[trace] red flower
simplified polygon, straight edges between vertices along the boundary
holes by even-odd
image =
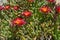
[[[56,6],[56,12],[60,13],[60,6]]]
[[[19,6],[14,6],[13,8],[14,10],[18,10],[19,8]]]
[[[24,25],[26,22],[21,18],[16,18],[11,22],[14,24],[20,26]]]
[[[31,3],[35,1],[33,0],[26,0]]]
[[[23,15],[27,17],[31,16],[32,12],[25,10],[26,11],[22,12],[22,16]]]
[[[6,5],[4,8],[5,10],[9,10],[10,9],[10,5]]]
[[[3,10],[5,8],[2,6],[0,6],[0,10]]]
[[[49,2],[54,3],[56,1],[54,0],[46,0]]]
[[[38,10],[45,13],[47,13],[51,11],[51,8],[45,5],[43,6]]]

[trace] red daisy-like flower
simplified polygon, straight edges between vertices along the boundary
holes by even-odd
[[[46,0],[49,2],[54,3],[56,1],[54,0]]]
[[[2,6],[0,6],[0,10],[3,10],[5,8]]]
[[[56,8],[56,12],[60,13],[60,6],[56,6],[55,10]]]
[[[21,26],[27,23],[21,18],[16,18],[11,22],[16,25]]]
[[[10,5],[6,5],[4,8],[5,10],[9,10],[10,9]]]
[[[32,13],[31,11],[25,10],[26,11],[22,12],[22,16],[23,15],[26,17],[30,17]]]
[[[19,8],[19,6],[14,6],[13,8],[14,10],[18,10]]]
[[[45,5],[43,6],[38,10],[44,13],[47,13],[51,11],[51,8]]]

